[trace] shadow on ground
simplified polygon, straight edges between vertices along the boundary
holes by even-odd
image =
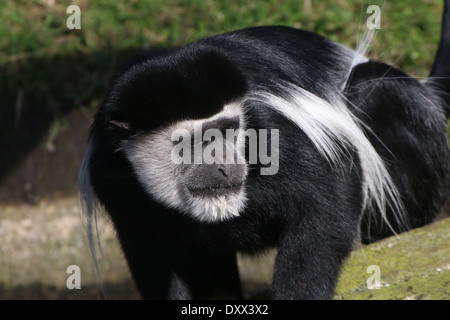
[[[45,56],[37,55],[20,57],[0,66],[0,141],[0,202],[15,203],[25,202],[33,203],[46,196],[58,193],[65,195],[74,194],[76,183],[76,176],[86,145],[89,126],[92,120],[92,114],[97,110],[112,79],[121,66],[137,49],[120,50],[110,48],[94,54],[77,53],[68,55],[54,54],[47,51]],[[64,179],[58,178],[64,175]]]
[[[103,300],[105,298],[98,284],[92,284],[84,285],[79,289],[71,289],[63,288],[53,285],[45,284],[37,282],[34,282],[29,284],[16,286],[7,289],[0,283],[0,299],[6,300]],[[105,286],[107,289],[108,295],[111,299],[130,300],[136,300],[140,299],[134,285],[130,279],[129,279],[119,283],[106,283]]]

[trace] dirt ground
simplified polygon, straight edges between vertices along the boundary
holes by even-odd
[[[104,299],[94,268],[84,224],[78,210],[77,199],[72,197],[50,202],[43,201],[36,205],[0,205],[1,218],[0,223],[0,299]],[[140,299],[138,295],[112,229],[106,218],[100,217],[98,226],[103,255],[99,262],[102,279],[109,299]],[[256,259],[241,256],[239,261],[245,285],[245,296],[250,297],[268,289],[273,266],[273,251],[266,256],[262,256]],[[81,271],[81,290],[67,288],[66,282],[71,273],[66,272],[69,265],[78,265]]]
[[[42,201],[35,205],[0,205],[1,218],[0,223],[0,299],[104,299],[98,278],[95,273],[83,221],[79,214],[76,198],[70,197],[50,202]],[[338,299],[404,299],[408,298],[420,299],[450,299],[450,218],[442,214],[442,219],[436,223],[404,234],[397,238],[389,238],[355,251],[347,263],[341,278],[336,297]],[[107,219],[100,217],[98,226],[103,255],[99,262],[103,282],[109,299],[140,299],[138,295],[112,229]],[[272,275],[275,252],[271,251],[265,255],[255,258],[239,256],[239,262],[245,297],[250,298],[266,297]],[[363,283],[367,277],[366,268],[372,264],[380,265],[383,272],[383,284],[390,283],[384,290],[368,291]],[[71,274],[66,272],[70,265],[79,265],[81,272],[81,289],[68,289],[66,282]],[[422,293],[425,284],[434,294]],[[388,293],[394,289],[396,295],[391,298]]]

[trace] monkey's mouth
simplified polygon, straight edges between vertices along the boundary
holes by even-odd
[[[214,197],[231,195],[238,194],[242,187],[242,182],[232,184],[220,184],[200,186],[189,186],[188,189],[190,193],[194,196],[199,197]]]

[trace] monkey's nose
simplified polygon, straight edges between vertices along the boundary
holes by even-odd
[[[190,182],[188,188],[193,195],[198,196],[219,196],[239,192],[246,176],[245,165],[235,164],[213,164],[209,165],[201,165],[196,167],[192,172],[194,178]]]
[[[218,171],[225,177],[223,178],[228,178],[230,173],[229,174],[229,169],[225,166],[222,165],[218,167]]]
[[[239,165],[235,164],[213,164],[204,167],[201,174],[205,175],[201,179],[204,185],[210,186],[212,188],[227,188],[242,183],[243,177],[243,173]]]
[[[229,165],[219,164],[214,169],[214,166],[210,168],[210,175],[211,183],[214,185],[227,185],[231,182],[233,174],[233,165]]]

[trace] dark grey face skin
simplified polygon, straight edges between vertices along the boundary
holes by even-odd
[[[147,194],[154,200],[167,207],[188,215],[200,221],[213,222],[226,220],[240,215],[245,206],[246,200],[246,182],[248,170],[245,155],[245,130],[246,126],[241,102],[237,101],[226,104],[220,112],[209,118],[203,119],[189,119],[175,122],[159,130],[141,134],[125,142],[121,148],[137,175],[138,181]]]
[[[206,122],[202,126],[202,152],[209,145],[216,141],[207,141],[203,139],[203,135],[207,130],[212,129],[218,130],[222,133],[223,139],[223,148],[222,157],[211,164],[206,163],[185,165],[183,183],[192,195],[198,197],[212,197],[223,196],[233,193],[239,193],[246,177],[247,172],[246,165],[237,163],[237,140],[232,136],[233,141],[228,141],[228,146],[232,146],[233,159],[232,163],[227,163],[226,159],[227,145],[227,130],[236,130],[240,129],[240,117],[233,118],[221,118]]]

